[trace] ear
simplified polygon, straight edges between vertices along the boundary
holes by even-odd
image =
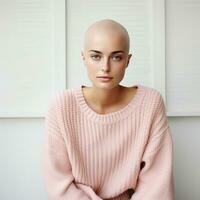
[[[132,54],[129,54],[128,57],[127,63],[126,67],[128,67],[130,60],[132,56]]]
[[[83,63],[86,67],[85,56],[84,51],[81,51],[82,61],[83,59]]]
[[[84,62],[85,59],[85,56],[83,51],[81,51],[81,55]]]

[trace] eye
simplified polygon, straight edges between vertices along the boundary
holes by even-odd
[[[119,61],[123,58],[122,57],[118,55],[114,55],[112,58],[114,59],[112,60]]]
[[[101,57],[99,55],[95,54],[96,55],[91,55],[91,58],[94,60],[100,60]]]

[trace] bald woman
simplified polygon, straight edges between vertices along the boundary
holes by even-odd
[[[123,79],[131,58],[132,54],[129,53],[130,43],[128,32],[122,25],[115,21],[110,19],[106,19],[96,22],[89,27],[85,34],[83,49],[81,53],[84,64],[87,70],[88,77],[92,84],[91,87],[83,85],[76,88],[69,88],[65,90],[57,92],[50,100],[45,119],[45,130],[42,162],[44,182],[49,200],[127,200],[173,200],[174,196],[173,177],[173,143],[170,128],[168,124],[163,98],[159,92],[155,89],[139,84],[129,87],[119,84]]]

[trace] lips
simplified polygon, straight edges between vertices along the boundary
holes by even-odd
[[[102,82],[110,82],[113,78],[114,77],[106,76],[98,76],[97,78]]]
[[[112,79],[114,77],[104,76],[99,76],[96,78],[103,78]]]

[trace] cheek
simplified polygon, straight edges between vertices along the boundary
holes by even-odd
[[[98,71],[98,67],[97,64],[96,64],[93,62],[87,62],[86,64],[88,77],[91,79],[94,77],[96,77]]]
[[[122,75],[125,71],[126,67],[125,63],[120,63],[116,65],[113,67],[113,72],[120,75],[121,73]]]

